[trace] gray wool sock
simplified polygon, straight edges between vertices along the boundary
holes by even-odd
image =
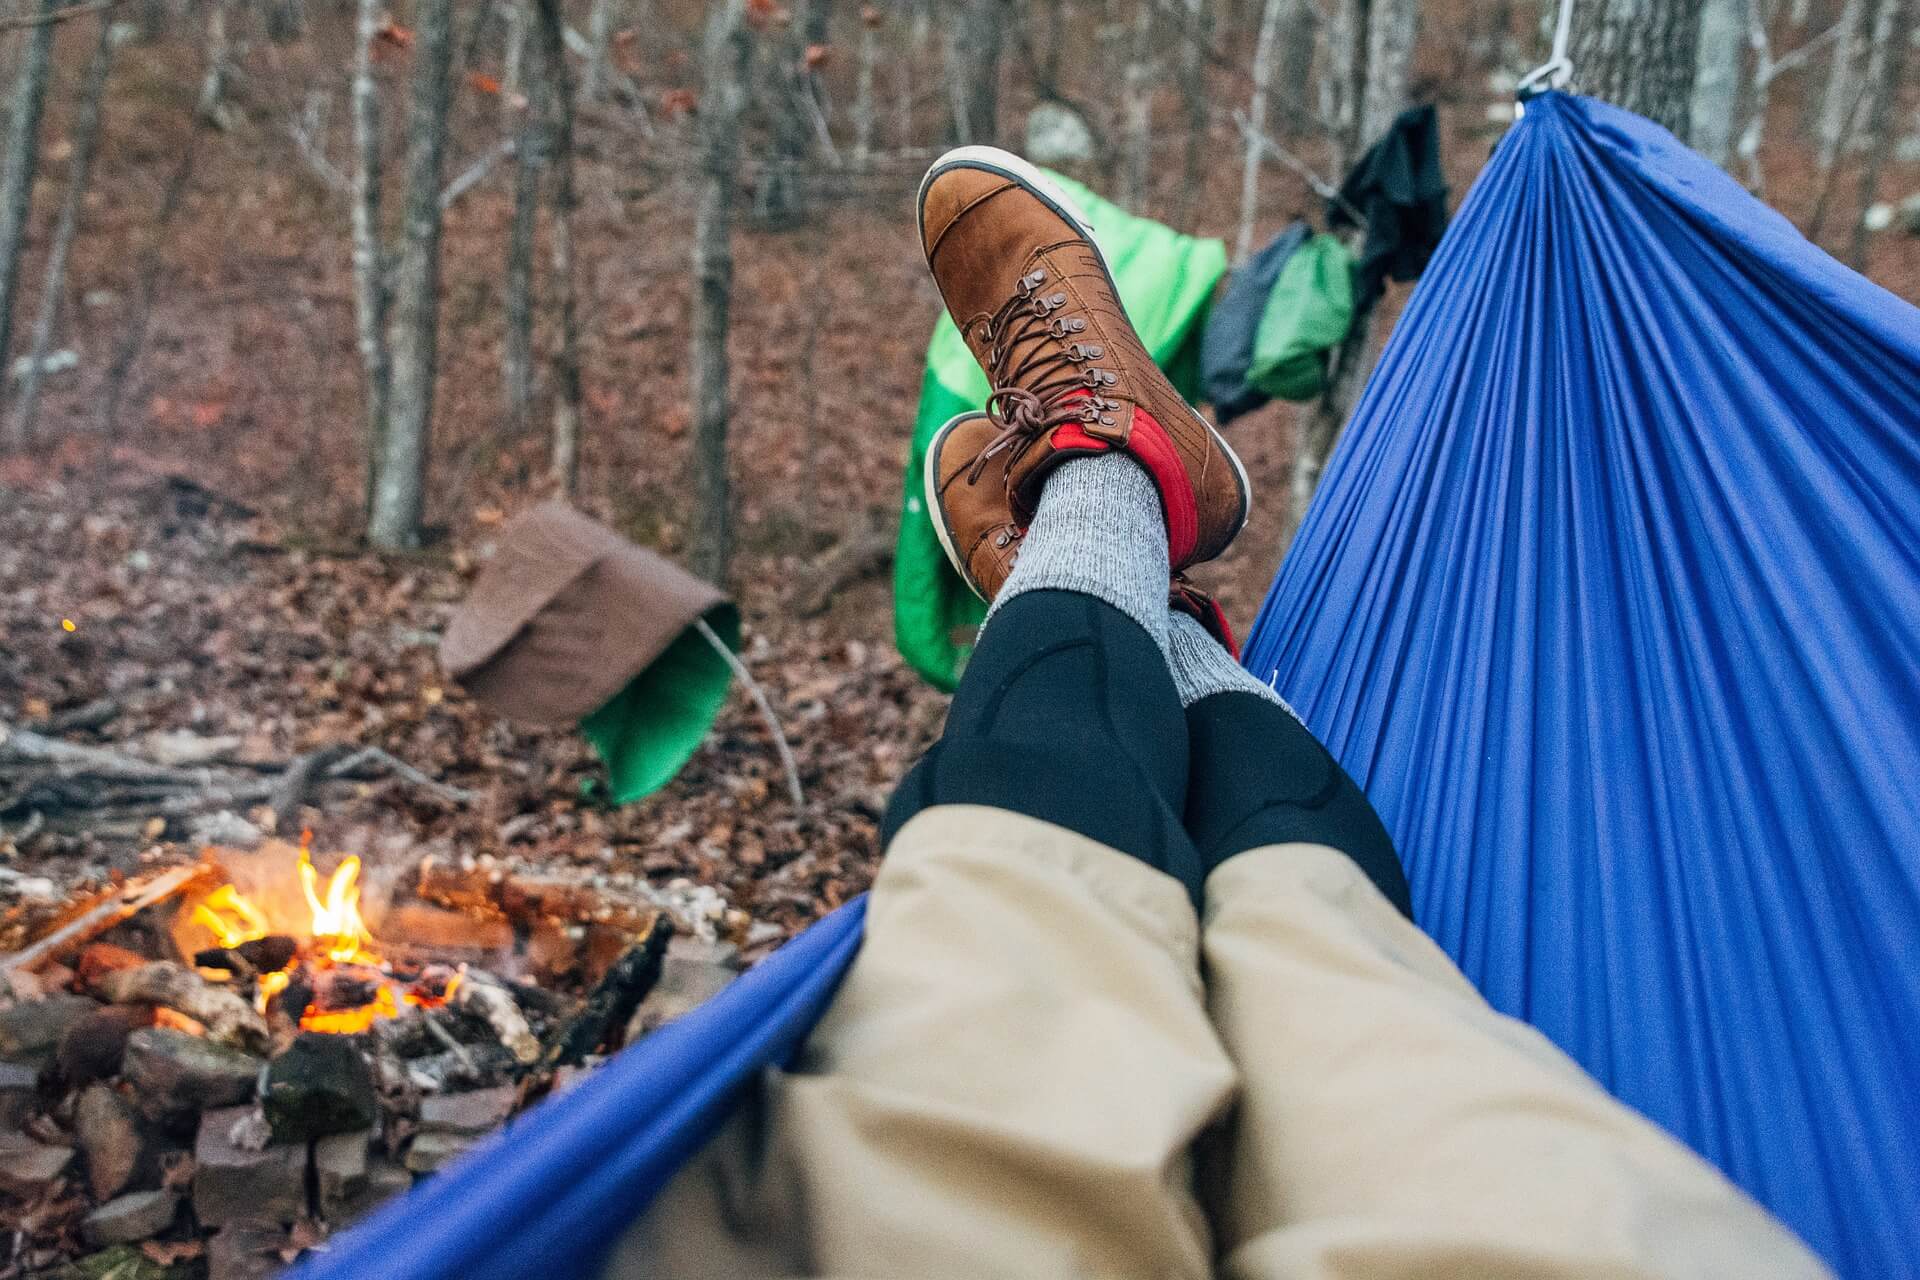
[[[1164,651],[1167,645],[1169,562],[1168,542],[1158,489],[1140,465],[1121,453],[1066,461],[1048,477],[1034,518],[1020,546],[1015,566],[995,599],[987,617],[1019,594],[1039,590],[1064,590],[1095,596],[1137,621]]]
[[[1299,720],[1298,714],[1276,691],[1245,668],[1190,614],[1170,610],[1167,651],[1170,669],[1182,706],[1187,707],[1208,696],[1228,692],[1249,692],[1271,701]]]

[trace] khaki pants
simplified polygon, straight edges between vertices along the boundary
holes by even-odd
[[[1172,879],[1061,827],[994,809],[952,805],[922,812],[895,839],[872,893],[864,948],[793,1070],[774,1073],[621,1243],[608,1276],[1194,1277],[1823,1276],[1823,1267],[1788,1232],[1695,1155],[1605,1093],[1536,1031],[1492,1011],[1431,941],[1401,918],[1342,855],[1318,845],[1277,846],[1233,857],[1208,880],[1204,922]]]

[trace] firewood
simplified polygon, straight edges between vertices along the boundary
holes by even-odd
[[[174,868],[149,879],[126,884],[83,913],[23,950],[0,958],[0,972],[11,970],[28,971],[68,949],[82,945],[119,922],[185,889],[211,870],[203,864]]]
[[[492,1029],[499,1040],[521,1065],[530,1065],[541,1058],[540,1042],[534,1037],[524,1014],[510,993],[503,988],[469,970],[450,1001],[452,1007],[480,1018]]]
[[[625,1027],[638,1006],[657,981],[662,970],[667,945],[675,930],[665,911],[658,914],[644,939],[632,947],[616,962],[589,995],[581,1010],[550,1039],[540,1064],[543,1071],[581,1063],[586,1056],[599,1050],[612,1034]]]
[[[236,992],[211,985],[190,970],[173,962],[157,961],[136,969],[129,969],[104,976],[98,991],[114,1004],[148,1003],[175,1010],[205,1025],[211,1040],[253,1052],[265,1052],[271,1038],[265,1020]]]

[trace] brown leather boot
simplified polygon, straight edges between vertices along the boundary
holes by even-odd
[[[1122,448],[1142,464],[1159,487],[1168,529],[1171,566],[1175,571],[1220,555],[1247,520],[1250,492],[1245,470],[1225,440],[1177,393],[1150,357],[1128,319],[1089,226],[1058,187],[1025,161],[996,148],[974,146],[951,150],[933,165],[920,186],[919,221],[926,258],[950,313],[992,384],[987,408],[998,431],[983,440],[970,468],[976,487],[988,467],[1004,457],[1007,504],[1018,528],[1030,524],[1047,474],[1066,460]]]
[[[925,456],[924,491],[933,525],[951,565],[976,595],[990,602],[1010,575],[1025,530],[1014,522],[1007,504],[1005,474],[1012,452],[1004,451],[989,457],[977,478],[969,479],[975,463],[1000,434],[1000,427],[984,412],[968,412],[950,419],[933,437]]]
[[[1188,614],[1198,620],[1206,631],[1237,660],[1240,655],[1239,647],[1223,611],[1212,596],[1196,587],[1182,575],[1176,573],[1170,581],[1169,606],[1171,610]]]

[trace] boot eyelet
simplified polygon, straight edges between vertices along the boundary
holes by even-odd
[[[1101,424],[1107,426],[1112,426],[1116,425],[1116,420],[1113,416],[1106,414],[1102,414],[1099,419]]]
[[[1081,318],[1074,318],[1068,322],[1071,332],[1083,332],[1087,327],[1087,322]],[[1091,353],[1097,357],[1102,353],[1099,347],[1091,348]]]

